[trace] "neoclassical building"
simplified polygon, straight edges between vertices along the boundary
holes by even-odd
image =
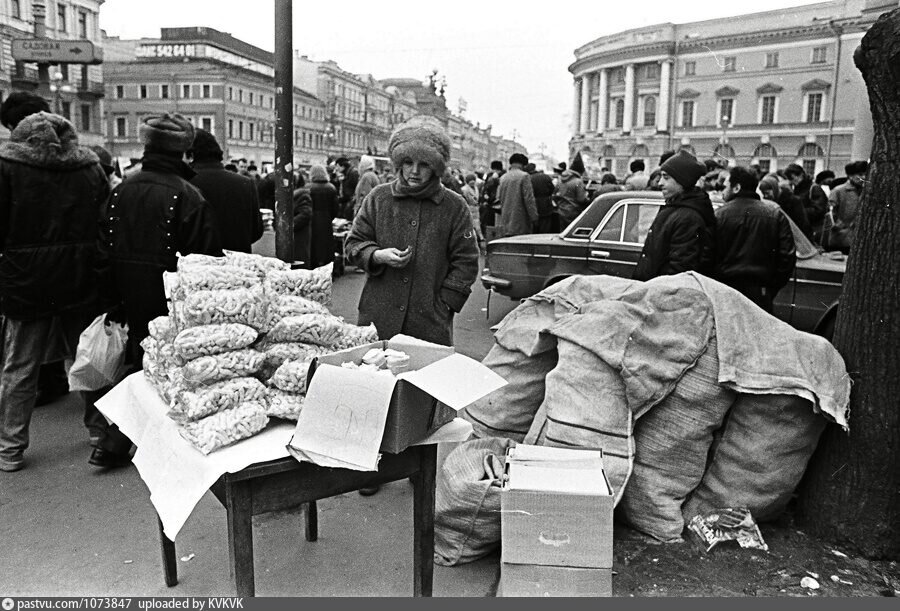
[[[579,151],[593,173],[605,166],[622,178],[631,160],[644,159],[649,170],[657,166],[660,153],[684,148],[701,159],[716,158],[734,164],[758,163],[764,170],[774,170],[798,162],[811,174],[829,167],[841,177],[844,165],[852,159],[867,158],[871,144],[871,120],[864,82],[851,57],[863,35],[880,14],[897,7],[897,0],[834,0],[805,6],[685,24],[668,23],[639,28],[596,39],[575,50],[576,60],[569,68],[574,80],[570,158]]]

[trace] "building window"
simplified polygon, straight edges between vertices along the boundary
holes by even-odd
[[[625,69],[623,68],[617,68],[616,71],[615,79],[617,83],[624,83],[625,81]]]
[[[234,137],[234,122],[232,119],[228,119],[228,138],[230,139]]]
[[[694,76],[696,73],[696,61],[686,61],[684,64],[684,76]]]
[[[148,96],[148,89],[146,85],[140,85],[139,88],[139,97],[142,99],[146,99]]]
[[[808,93],[807,97],[805,122],[810,123],[818,122],[822,120],[822,112],[823,108],[824,94],[820,92],[816,93]]]
[[[201,94],[203,98],[210,98],[211,96],[211,86],[207,84],[203,84],[205,85],[202,85],[202,94]]]
[[[725,57],[723,61],[723,72],[732,72],[736,71],[736,57]]]
[[[719,111],[717,124],[721,127],[723,125],[732,126],[734,123],[734,98],[724,98],[719,101]]]
[[[182,86],[182,98],[187,99],[191,98],[191,86],[187,84],[183,85]]]
[[[115,95],[116,99],[121,99],[125,97],[124,90],[124,86],[122,85],[116,85],[115,88]]]
[[[801,148],[798,155],[802,160],[802,166],[805,172],[809,176],[814,176],[817,172],[819,166],[825,155],[823,149],[815,143],[806,143]]]
[[[648,96],[644,102],[644,110],[643,125],[646,127],[651,127],[655,125],[656,121],[656,99],[652,96]]]
[[[645,65],[645,78],[648,80],[654,80],[659,78],[660,74],[660,68],[659,64],[655,63]]]
[[[213,133],[213,121],[211,117],[201,117],[200,121],[202,129],[208,132]]]
[[[693,100],[682,100],[681,125],[683,127],[694,127],[694,120],[695,104]]]
[[[618,128],[622,128],[624,124],[625,103],[623,99],[618,99],[615,104],[615,108],[614,127]]]
[[[238,101],[241,103],[243,103],[244,99],[244,92],[242,89],[238,89]]]
[[[251,105],[255,104],[254,103],[254,93],[252,92],[248,92],[248,103]]]
[[[160,85],[160,98],[163,99],[168,99],[169,97],[169,85],[165,84],[161,84],[163,85]]]
[[[57,4],[57,30],[60,32],[67,32],[67,13],[66,6],[61,3]]]
[[[248,140],[252,141],[254,138],[255,128],[255,124],[251,122],[249,123],[248,124]]]
[[[123,138],[127,136],[127,117],[116,117],[116,123],[115,132],[117,137]]]
[[[775,169],[774,162],[777,158],[777,154],[773,146],[767,143],[764,143],[757,146],[753,156],[756,159],[761,171],[767,173],[771,172]]]
[[[88,19],[87,13],[84,11],[78,11],[78,33],[80,38],[84,39],[88,39],[88,29],[87,25]]]
[[[13,17],[17,19],[21,19],[21,4],[20,0],[11,0],[11,12]]]
[[[81,129],[85,132],[91,132],[91,114],[92,108],[90,104],[81,104]]]
[[[811,62],[809,63],[815,64],[826,63],[827,59],[827,46],[822,46],[813,48],[812,53]]]
[[[233,91],[233,87],[229,86],[228,89],[228,100],[233,100],[234,98]]]
[[[779,64],[779,52],[771,52],[766,54],[765,68],[777,68]]]
[[[239,140],[243,140],[244,136],[244,125],[243,121],[239,121],[238,124],[238,138]]]
[[[62,104],[62,116],[67,119],[71,121],[71,103],[65,100]]]
[[[761,98],[760,107],[760,124],[774,124],[776,121],[776,110],[777,96],[765,96]]]

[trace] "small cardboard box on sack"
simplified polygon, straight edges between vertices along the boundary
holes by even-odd
[[[506,476],[501,492],[501,521],[502,545],[499,595],[508,597],[525,596],[612,596],[613,505],[614,497],[603,467],[603,451],[571,449],[519,444],[507,451]]]
[[[341,369],[330,373],[337,376],[339,386],[328,393],[308,393],[304,411],[310,407],[310,398],[325,403],[352,403],[362,393],[369,395],[375,391],[367,382],[371,373],[341,367],[342,363],[353,362],[358,364],[366,353],[375,348],[398,351],[409,355],[409,363],[406,371],[395,376],[384,396],[389,402],[383,435],[379,448],[381,452],[399,453],[456,418],[457,412],[478,399],[503,386],[505,381],[479,362],[455,352],[452,347],[439,345],[398,334],[394,338],[320,356],[312,361],[308,374],[309,388],[314,384],[316,371],[327,365]]]

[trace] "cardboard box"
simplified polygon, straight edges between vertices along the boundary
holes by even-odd
[[[497,593],[497,597],[612,597],[612,569],[604,568],[581,568],[501,563],[500,580]]]
[[[559,448],[519,444],[507,451],[506,480],[501,490],[502,562],[510,564],[610,569],[612,565],[614,496],[603,468],[602,451]]]
[[[506,382],[486,367],[474,360],[459,354],[451,347],[434,344],[399,334],[391,339],[320,356],[311,363],[307,383],[311,385],[317,368],[323,365],[337,366],[350,361],[359,363],[366,352],[373,348],[392,349],[404,352],[410,356],[409,371],[398,375],[391,395],[384,432],[380,447],[382,452],[399,453],[454,419],[458,411],[485,395],[503,386]],[[348,381],[348,387],[361,378],[358,371],[346,368],[340,375]]]

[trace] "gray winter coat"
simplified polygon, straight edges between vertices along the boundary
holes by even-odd
[[[498,196],[501,206],[501,212],[500,223],[504,236],[513,236],[533,233],[534,227],[538,220],[538,212],[531,179],[528,174],[517,168],[512,168],[500,178]]]
[[[394,198],[391,184],[384,184],[374,188],[365,199],[356,217],[345,245],[346,254],[351,263],[365,270],[368,275],[359,303],[358,324],[375,323],[380,338],[387,339],[401,333],[438,344],[452,345],[453,314],[461,310],[478,275],[478,249],[470,214],[463,198],[443,188],[431,199]],[[405,268],[397,268],[373,264],[372,255],[378,249],[394,247],[403,250],[408,246],[412,248],[412,257]]]

